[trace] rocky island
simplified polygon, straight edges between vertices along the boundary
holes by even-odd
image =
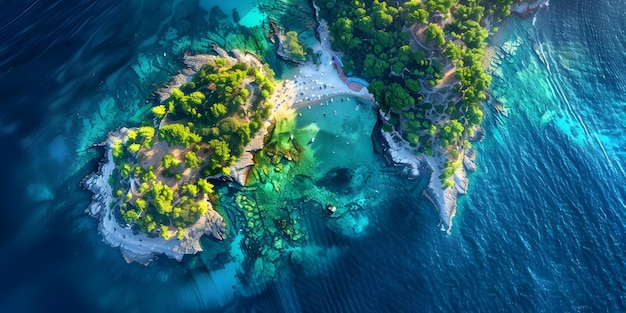
[[[154,121],[147,121],[145,125],[134,129],[122,128],[111,133],[102,145],[107,149],[98,173],[86,177],[83,186],[95,193],[94,200],[88,209],[89,214],[100,219],[100,230],[106,242],[113,246],[118,246],[127,260],[147,264],[154,255],[162,253],[178,260],[185,254],[193,254],[201,250],[198,240],[206,233],[218,239],[224,239],[226,224],[222,215],[218,214],[215,207],[217,196],[206,177],[229,176],[233,166],[235,179],[243,179],[239,172],[249,165],[236,162],[250,158],[240,158],[255,134],[261,130],[273,107],[268,101],[274,91],[273,72],[254,57],[233,50],[233,58],[216,46],[217,55],[185,56],[186,70],[175,77],[169,86],[157,92],[160,104],[153,108]],[[169,240],[175,236],[178,240]]]

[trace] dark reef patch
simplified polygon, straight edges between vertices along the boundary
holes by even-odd
[[[334,168],[329,171],[321,178],[317,182],[316,184],[321,187],[325,188],[330,191],[341,194],[349,194],[352,190],[351,182],[354,175],[354,170],[349,168]]]

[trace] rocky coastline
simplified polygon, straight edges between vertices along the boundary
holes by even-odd
[[[381,130],[382,137],[387,147],[384,151],[389,161],[395,166],[401,168],[400,172],[406,175],[408,179],[414,179],[422,175],[429,175],[429,182],[426,188],[423,192],[423,196],[430,201],[438,212],[442,223],[442,230],[449,232],[452,225],[452,219],[456,213],[457,199],[459,195],[463,195],[467,192],[468,184],[467,172],[473,172],[477,169],[474,162],[475,154],[475,150],[471,148],[461,150],[463,163],[462,161],[463,166],[456,170],[452,177],[455,185],[449,188],[444,188],[440,178],[445,167],[445,163],[449,158],[445,155],[430,156],[422,153],[416,153],[416,149],[411,147],[405,142],[396,142],[392,134]]]
[[[510,9],[511,13],[517,14],[522,17],[527,17],[531,14],[539,10],[540,9],[545,8],[549,6],[549,0],[538,0],[532,1],[524,2],[518,5],[512,6]]]
[[[452,220],[456,213],[457,201],[458,196],[466,194],[469,182],[466,173],[476,171],[475,157],[476,151],[471,148],[460,149],[462,164],[454,173],[451,178],[454,183],[452,187],[444,188],[440,178],[443,173],[448,156],[441,152],[431,156],[421,153],[417,153],[415,149],[410,146],[408,142],[402,141],[397,142],[394,138],[402,138],[399,134],[392,134],[381,130],[382,136],[388,147],[384,151],[388,159],[394,166],[402,167],[401,172],[407,175],[410,180],[420,175],[430,175],[428,184],[422,195],[429,200],[438,211],[441,221],[441,229],[449,233],[452,226]],[[524,2],[511,8],[511,12],[525,18],[540,9],[545,8],[549,5],[549,0],[539,0],[535,1]],[[384,112],[379,111],[380,118],[386,120]],[[483,137],[482,129],[476,132]],[[483,138],[474,138],[470,141],[476,141]]]

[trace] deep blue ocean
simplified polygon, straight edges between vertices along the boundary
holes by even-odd
[[[0,130],[2,177],[0,187],[0,312],[494,312],[626,312],[626,93],[626,0],[552,0],[548,9],[526,19],[508,18],[494,39],[500,60],[495,72],[484,123],[487,138],[476,144],[478,172],[470,175],[469,193],[461,199],[450,235],[440,231],[437,211],[398,180],[397,192],[385,195],[389,200],[371,216],[366,235],[356,238],[330,237],[322,223],[311,217],[312,236],[343,251],[315,271],[292,271],[266,286],[242,293],[221,282],[215,269],[160,259],[147,267],[125,263],[118,251],[101,242],[96,220],[83,213],[92,195],[79,187],[80,179],[97,168],[98,151],[86,149],[91,143],[102,141],[109,130],[139,122],[151,106],[144,103],[153,89],[183,66],[178,60],[185,40],[201,43],[208,24],[207,12],[194,1],[75,1],[5,0],[0,3]],[[492,107],[497,103],[509,110],[507,118]],[[252,4],[242,1],[240,13],[250,11]],[[220,1],[202,1],[204,8]]]

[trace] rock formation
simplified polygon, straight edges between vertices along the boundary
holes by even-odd
[[[512,14],[513,13],[517,14],[522,17],[526,17],[540,9],[543,8],[547,7],[549,4],[549,0],[533,0],[535,1],[524,2],[518,5],[514,6],[512,6],[510,10]]]

